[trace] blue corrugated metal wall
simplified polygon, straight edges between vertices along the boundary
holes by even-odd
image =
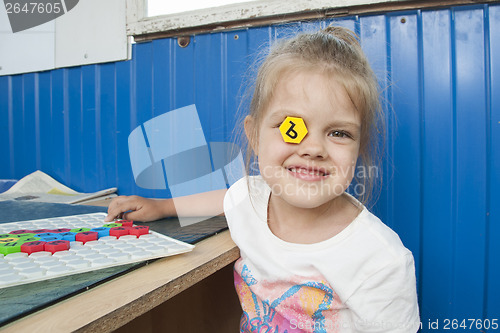
[[[365,50],[384,87],[384,99],[395,112],[388,119],[387,159],[382,195],[375,209],[385,222],[399,233],[405,245],[413,251],[416,260],[423,331],[437,331],[427,326],[439,319],[439,330],[444,330],[445,319],[500,319],[500,112],[500,5],[479,5],[436,10],[409,11],[347,18],[335,21],[358,32]],[[189,47],[180,48],[174,38],[134,45],[132,61],[55,70],[46,72],[0,77],[0,178],[20,178],[38,168],[78,191],[92,191],[117,185],[121,194],[160,196],[168,195],[168,191],[146,191],[135,186],[128,157],[127,137],[134,128],[155,116],[179,107],[196,104],[207,141],[226,141],[232,138],[238,104],[238,91],[251,57],[264,43],[293,29],[321,28],[333,21],[317,21],[194,36]]]

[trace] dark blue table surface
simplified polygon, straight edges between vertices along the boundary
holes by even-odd
[[[28,284],[0,289],[0,327],[6,324],[61,300],[70,297],[141,266],[147,264],[145,262],[114,267]],[[31,202],[0,201],[0,223],[5,223],[19,221],[101,212],[107,212],[106,207]],[[144,224],[150,226],[150,229],[176,239],[192,244],[217,233],[227,228],[226,220],[222,217],[216,217],[184,227],[180,226],[178,219],[170,218]],[[143,224],[141,221],[135,224]]]

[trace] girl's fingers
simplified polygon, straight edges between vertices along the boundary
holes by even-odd
[[[105,219],[106,222],[109,222],[116,218],[121,218],[124,212],[131,211],[129,210],[134,210],[135,206],[134,208],[133,202],[131,202],[130,198],[121,196],[114,199],[113,199],[108,208],[108,214],[106,218]]]

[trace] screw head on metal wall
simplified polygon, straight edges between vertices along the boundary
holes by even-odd
[[[187,47],[190,43],[190,37],[188,36],[182,36],[177,38],[177,42],[180,47],[183,48]]]

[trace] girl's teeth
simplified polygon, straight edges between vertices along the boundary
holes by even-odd
[[[323,174],[319,172],[310,172],[304,169],[301,169],[297,170],[296,168],[292,168],[291,171],[293,172],[305,174],[312,175],[322,176]]]

